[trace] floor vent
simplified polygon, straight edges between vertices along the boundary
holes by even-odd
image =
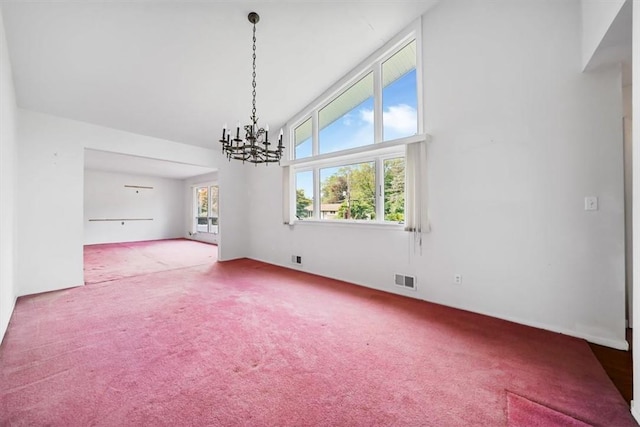
[[[416,290],[416,282],[415,277],[411,276],[407,276],[399,274],[395,274],[395,284],[402,287],[407,288],[414,290]]]

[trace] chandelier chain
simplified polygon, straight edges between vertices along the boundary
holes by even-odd
[[[269,126],[259,127],[258,122],[256,101],[257,95],[256,89],[257,85],[256,80],[257,75],[256,68],[256,39],[256,24],[260,19],[259,15],[255,12],[251,12],[248,16],[248,20],[253,24],[252,67],[252,107],[250,119],[250,124],[241,126],[239,121],[234,133],[226,127],[226,123],[222,130],[222,136],[219,141],[222,145],[222,151],[230,162],[232,159],[257,164],[279,163],[284,153],[283,136],[283,132],[281,128],[277,141],[277,145],[269,141]],[[243,132],[241,135],[241,128]]]
[[[252,60],[253,58],[252,85],[253,89],[252,94],[252,121],[254,125],[257,123],[256,112],[256,53],[256,26],[254,22],[253,27],[253,49]]]

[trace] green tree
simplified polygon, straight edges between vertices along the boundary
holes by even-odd
[[[389,159],[384,161],[384,187],[385,191],[384,210],[385,220],[390,221],[404,221],[405,185],[405,163],[403,158]]]
[[[341,171],[345,168],[341,168],[337,173],[327,178],[322,184],[322,203],[341,203],[344,199],[344,195],[348,191],[347,176]]]
[[[335,173],[323,181],[322,186],[322,203],[342,203],[337,215],[338,218],[347,219],[375,219],[375,167],[373,162],[368,162],[355,165],[351,165],[339,168]]]
[[[296,216],[299,218],[304,218],[308,217],[308,211],[305,209],[312,204],[312,199],[306,197],[303,189],[296,189]]]
[[[208,187],[201,187],[197,189],[198,203],[198,217],[208,217]]]

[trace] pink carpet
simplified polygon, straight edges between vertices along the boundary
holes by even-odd
[[[591,427],[591,425],[574,418],[555,410],[512,393],[507,392],[508,408],[508,427]]]
[[[163,240],[104,244],[88,245],[84,247],[84,272],[86,284],[96,283],[166,270],[210,264],[217,260],[217,246],[200,242],[184,239]]]
[[[593,426],[636,426],[625,403],[584,341],[450,308],[385,293],[248,260],[240,260],[139,275],[73,289],[20,298],[0,352],[0,425],[112,426],[507,426],[514,410],[506,395],[508,391]],[[534,407],[532,423],[547,416],[544,411],[536,416]]]

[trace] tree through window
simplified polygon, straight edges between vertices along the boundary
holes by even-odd
[[[295,178],[295,206],[290,205],[298,220],[340,220],[345,221],[403,223],[405,219],[405,146],[425,139],[418,132],[422,132],[419,89],[419,26],[417,22],[385,48],[376,59],[351,73],[349,80],[336,84],[337,88],[321,98],[308,110],[300,114],[290,127],[292,146],[291,172]]]
[[[218,210],[219,190],[217,185],[211,186],[201,186],[195,188],[195,230],[199,233],[218,233]]]

